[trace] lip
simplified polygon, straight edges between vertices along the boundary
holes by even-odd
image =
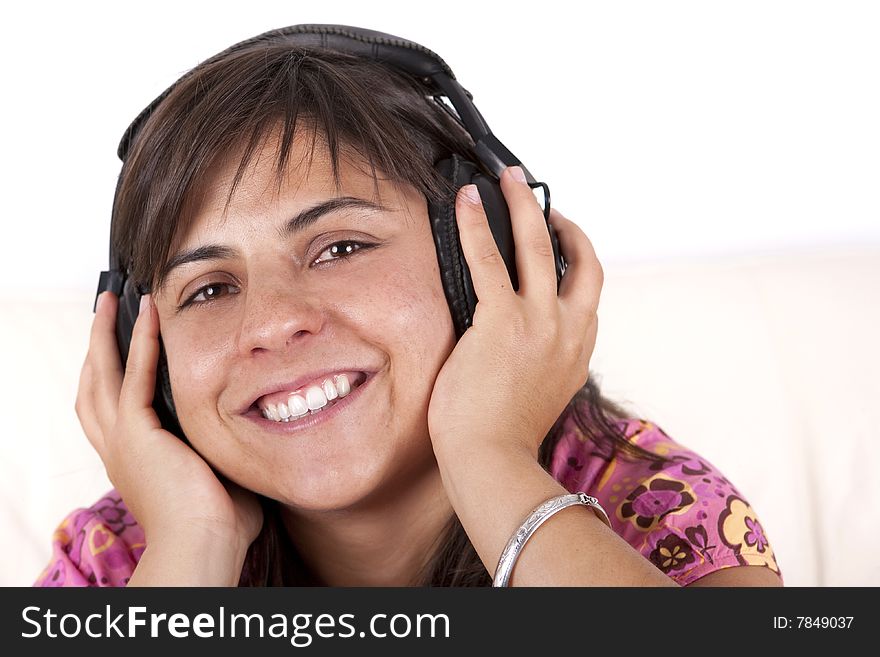
[[[269,384],[264,388],[243,408],[239,409],[239,414],[246,414],[251,410],[260,398],[275,393],[286,391],[295,391],[300,389],[307,384],[317,381],[321,381],[337,373],[344,372],[358,372],[366,375],[364,384],[375,372],[358,367],[351,367],[349,368],[342,366],[308,374],[291,381]]]
[[[372,382],[375,372],[366,372],[367,377],[361,384],[327,410],[323,410],[315,414],[311,414],[292,422],[278,422],[264,418],[259,408],[254,404],[250,410],[243,414],[245,418],[253,422],[263,430],[283,435],[289,435],[307,431],[319,425],[332,421],[335,417],[344,412],[359,398],[363,390]]]

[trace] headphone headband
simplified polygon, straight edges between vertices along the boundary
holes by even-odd
[[[498,177],[506,166],[517,165],[522,166],[528,182],[535,183],[535,179],[515,156],[494,136],[472,100],[473,96],[460,85],[451,69],[440,56],[420,44],[385,33],[351,26],[322,24],[303,24],[268,31],[235,44],[207,60],[203,64],[218,60],[232,53],[261,45],[284,45],[330,49],[387,64],[419,80],[434,97],[440,106],[465,128],[474,140],[476,154],[483,164]],[[142,110],[126,130],[116,151],[121,160],[125,161],[131,145],[145,122],[156,108],[180,82],[193,75],[192,70],[180,78]],[[454,112],[441,100],[441,96],[448,98],[454,108]]]

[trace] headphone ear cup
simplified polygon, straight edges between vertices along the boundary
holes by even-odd
[[[140,296],[136,286],[130,278],[126,277],[120,294],[117,312],[116,331],[117,342],[122,364],[126,364],[131,342],[134,325],[138,315]]]
[[[455,198],[448,203],[429,203],[428,208],[444,292],[449,306],[458,340],[472,323],[478,299],[474,290],[472,279],[461,245],[455,211]],[[514,242],[508,207],[498,180],[481,172],[474,163],[454,154],[435,163],[435,168],[452,186],[456,193],[462,186],[473,183],[477,185],[493,236],[507,268],[514,290],[518,290],[518,278],[515,266]]]
[[[189,445],[188,441],[180,426],[173,398],[167,359],[163,341],[159,335],[160,351],[157,366],[157,372],[153,406],[164,428],[175,435]]]

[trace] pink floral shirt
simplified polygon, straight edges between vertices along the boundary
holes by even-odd
[[[551,473],[569,492],[584,491],[598,498],[610,519],[615,532],[654,565],[680,585],[688,585],[708,573],[733,566],[758,564],[782,576],[766,533],[749,503],[727,478],[706,459],[671,440],[659,426],[641,419],[620,421],[630,441],[667,459],[661,464],[631,459],[618,452],[612,459],[580,434],[572,418],[568,418],[551,461]],[[145,548],[144,533],[116,491],[112,490],[90,507],[74,510],[57,526],[52,541],[52,560],[35,581],[35,586],[126,586]]]

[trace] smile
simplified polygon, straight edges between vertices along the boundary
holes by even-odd
[[[293,421],[311,412],[317,412],[349,394],[367,378],[368,374],[363,372],[353,372],[351,373],[341,373],[325,379],[321,382],[317,381],[294,392],[285,392],[275,393],[260,398],[257,403],[266,419],[285,422]]]
[[[289,434],[310,429],[319,425],[330,421],[342,413],[358,400],[366,387],[371,383],[375,373],[370,373],[365,379],[356,386],[352,386],[351,390],[347,395],[329,400],[320,408],[311,409],[305,414],[295,418],[290,416],[286,421],[279,421],[265,415],[265,411],[256,404],[243,416],[259,425],[262,429],[282,434]]]

